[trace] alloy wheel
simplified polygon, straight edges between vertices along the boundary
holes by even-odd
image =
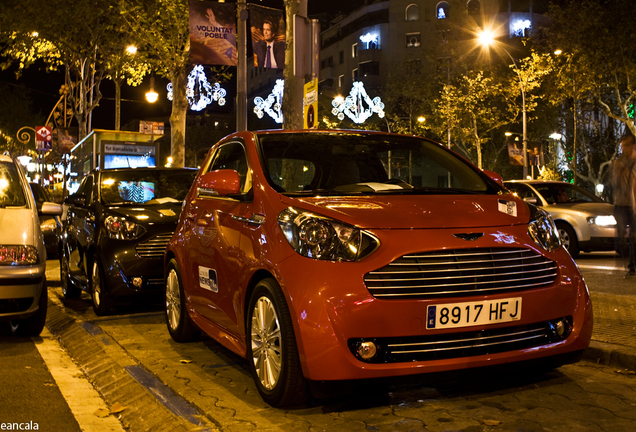
[[[252,357],[258,378],[264,388],[270,390],[276,386],[280,378],[282,368],[281,335],[281,330],[278,317],[272,301],[268,298],[264,296],[258,299],[255,304],[252,317],[251,332]]]
[[[181,306],[180,289],[178,275],[174,269],[170,269],[166,282],[166,311],[168,324],[173,331],[176,331],[179,325],[181,314]]]

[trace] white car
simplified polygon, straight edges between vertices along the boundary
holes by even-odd
[[[9,156],[0,154],[0,321],[10,321],[13,333],[18,336],[38,336],[45,325],[48,298],[45,272],[47,255],[43,241],[36,203],[20,164]],[[58,215],[62,213],[61,205],[49,202],[44,202],[40,213],[50,215]]]
[[[536,180],[512,180],[504,183],[506,188],[514,192],[525,201],[541,207],[549,213],[557,227],[563,244],[568,250],[572,257],[576,257],[580,252],[603,251],[615,250],[616,221],[613,215],[614,206],[582,188],[572,184],[558,181]]]

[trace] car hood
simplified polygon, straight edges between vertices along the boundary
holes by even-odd
[[[143,206],[117,206],[109,207],[107,211],[108,215],[123,217],[134,219],[143,224],[154,224],[158,223],[162,224],[167,223],[177,223],[181,210],[181,203],[176,204],[170,204]]]
[[[607,203],[585,202],[583,203],[559,204],[548,205],[543,208],[552,215],[567,214],[583,214],[586,216],[613,215],[614,205]]]
[[[0,244],[9,245],[28,245],[37,246],[37,239],[40,234],[39,229],[39,222],[35,217],[35,212],[30,209],[0,209]]]
[[[282,201],[287,205],[296,206],[344,221],[362,228],[402,229],[433,228],[461,228],[488,227],[528,223],[529,219],[529,210],[523,201],[511,194],[506,195],[411,195],[370,196],[360,197],[311,197],[295,198],[282,196]],[[516,208],[516,215],[508,213],[508,208]]]

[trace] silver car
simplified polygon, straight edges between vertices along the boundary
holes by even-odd
[[[48,297],[45,273],[46,263],[46,252],[43,241],[36,203],[20,164],[6,154],[0,156],[0,321],[10,321],[14,335],[21,336],[36,336],[40,334],[45,323]],[[41,214],[58,215],[63,211],[61,205],[49,202],[44,202],[41,209]]]
[[[613,205],[606,202],[583,188],[565,182],[540,180],[514,180],[505,182],[505,186],[527,202],[536,204],[548,212],[557,226],[563,244],[568,250],[572,257],[576,257],[581,251],[587,252],[594,251],[608,251],[615,250],[616,221],[613,215]]]

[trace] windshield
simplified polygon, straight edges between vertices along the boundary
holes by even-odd
[[[372,135],[340,132],[336,133],[314,133],[262,134],[258,136],[263,157],[264,169],[272,186],[280,192],[288,195],[309,194],[332,195],[363,194],[443,193],[488,193],[497,192],[475,170],[463,161],[437,144],[418,138],[402,136]]]
[[[22,188],[18,171],[14,163],[0,162],[0,208],[13,207],[24,207],[27,203],[23,188]]]
[[[537,190],[544,198],[548,204],[564,204],[590,202],[604,202],[602,199],[582,188],[566,183],[548,183],[544,184],[535,184],[534,186]]]
[[[184,199],[197,173],[197,170],[158,170],[139,170],[103,172],[101,176],[100,192],[102,201],[106,204],[150,204],[179,203]]]

